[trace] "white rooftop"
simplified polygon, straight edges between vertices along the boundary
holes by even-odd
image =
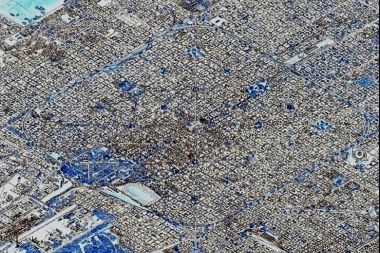
[[[111,0],[102,0],[96,4],[100,5],[99,6],[103,7],[111,3],[113,1]]]

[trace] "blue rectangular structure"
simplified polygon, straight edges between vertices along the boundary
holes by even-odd
[[[1,14],[24,26],[28,24],[41,18],[47,14],[55,10],[64,4],[64,0],[2,0],[0,3],[0,14]]]

